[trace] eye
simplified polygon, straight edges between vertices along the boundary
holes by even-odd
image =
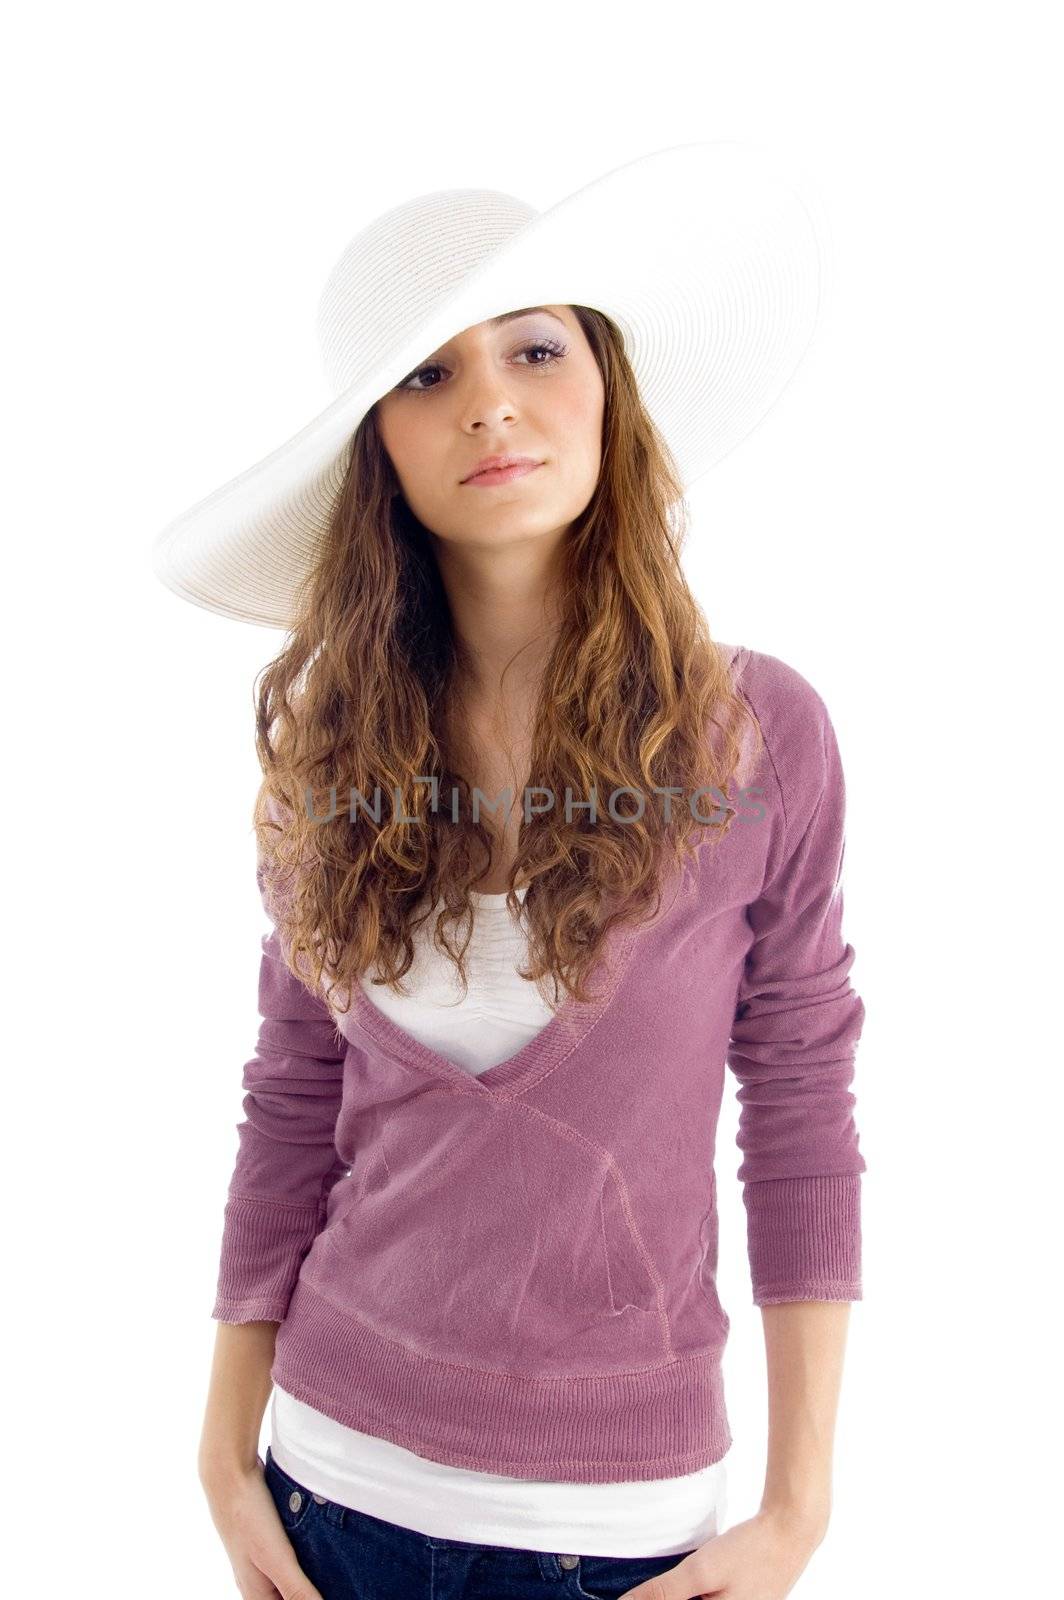
[[[552,367],[568,353],[566,347],[557,341],[550,339],[530,341],[514,353],[520,355],[531,355],[541,351],[547,359],[528,363],[532,370],[541,371]],[[416,369],[395,388],[414,394],[423,394],[440,385],[432,382],[428,387],[413,387],[414,380],[422,378],[425,374],[437,373],[443,370],[438,363],[430,363]]]

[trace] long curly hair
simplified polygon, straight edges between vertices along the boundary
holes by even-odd
[[[253,808],[262,887],[291,970],[345,1012],[353,983],[375,963],[378,977],[398,992],[414,957],[413,931],[436,912],[435,944],[453,960],[463,985],[474,910],[468,892],[487,872],[498,837],[488,817],[474,815],[456,687],[463,664],[427,531],[407,506],[378,430],[374,407],[353,436],[342,484],[281,652],[258,675],[255,692],[256,746],[264,777]],[[580,1002],[610,930],[657,915],[663,880],[701,845],[724,836],[736,813],[727,789],[762,742],[755,716],[737,691],[682,572],[679,554],[686,533],[682,487],[673,459],[642,402],[618,326],[594,308],[572,306],[602,372],[605,394],[601,473],[591,500],[569,528],[563,553],[562,620],[539,683],[529,780],[556,798],[550,809],[522,818],[505,902],[526,930],[529,960],[521,975],[566,991]],[[568,821],[560,795],[597,800],[597,817],[579,804]],[[667,808],[657,788],[681,788]]]

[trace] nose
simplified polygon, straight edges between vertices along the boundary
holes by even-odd
[[[491,433],[504,424],[511,423],[515,420],[515,409],[511,401],[502,398],[489,402],[471,405],[468,410],[465,426],[472,432],[478,431]]]
[[[470,368],[467,374],[467,393],[464,397],[464,427],[471,432],[491,432],[504,423],[513,423],[518,408],[506,385],[504,377],[491,362],[484,362]]]

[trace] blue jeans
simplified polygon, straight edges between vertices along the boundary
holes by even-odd
[[[264,1477],[300,1567],[326,1600],[585,1600],[615,1600],[631,1588],[676,1566],[687,1552],[665,1556],[627,1558],[542,1552],[432,1537],[316,1496],[282,1469],[267,1446]]]

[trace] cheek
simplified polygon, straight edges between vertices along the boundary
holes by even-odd
[[[563,455],[574,452],[596,459],[601,447],[603,404],[601,398],[589,394],[583,386],[559,396],[553,411],[553,429]]]
[[[404,485],[416,489],[428,488],[439,480],[431,430],[417,420],[397,412],[389,417],[381,417],[379,424],[381,439],[397,474]]]
[[[405,458],[403,449],[402,430],[398,427],[394,416],[388,408],[380,406],[377,413],[377,429],[382,447],[397,473],[402,473]]]

